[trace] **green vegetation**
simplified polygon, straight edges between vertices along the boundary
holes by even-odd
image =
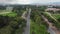
[[[29,34],[48,34],[48,32],[46,30],[46,26],[42,24],[39,25],[32,21],[31,22],[31,28],[30,26],[31,32],[30,30],[31,33]]]
[[[14,7],[12,11],[13,12],[17,13],[17,16],[21,16],[22,15],[25,10],[26,12],[25,6],[24,8],[20,7]]]
[[[4,16],[15,17],[17,16],[17,13],[11,12],[10,13],[0,14],[0,15]]]
[[[53,22],[53,26],[54,25],[59,29],[60,29],[59,25],[60,27],[60,25],[59,21],[55,19],[54,20],[54,16],[52,19],[52,16],[47,13],[49,12],[44,12],[43,14],[52,24]],[[57,17],[58,17],[58,16],[57,15]]]
[[[39,6],[37,9],[40,11],[46,11],[44,10],[48,7],[44,6]]]
[[[52,16],[60,22],[60,14],[52,14]]]
[[[60,14],[52,14],[52,16],[56,18],[56,19],[60,18]],[[58,17],[57,18],[57,16],[58,16]]]
[[[0,34],[23,34],[21,33],[25,30],[23,29],[26,25],[26,20],[21,17],[25,10],[26,9],[22,9],[19,7],[20,8],[16,8],[11,11],[12,12],[6,11],[7,12],[4,11],[0,13]],[[13,10],[14,10],[14,11],[13,12]]]
[[[31,14],[31,19],[30,30],[30,34],[50,34],[47,32],[48,24],[46,23],[45,22],[42,18],[40,12],[41,11],[32,11]]]
[[[13,30],[11,27],[12,26],[5,26],[2,28],[0,28],[0,34],[11,34],[12,29]]]
[[[49,34],[51,33],[48,33],[47,28],[48,30],[49,25],[45,22],[41,16],[42,15],[44,15],[48,20],[50,22],[60,30],[60,13],[59,15],[60,11],[55,12],[51,11],[45,12],[45,8],[46,10],[47,6],[37,6],[31,5],[33,6],[27,5],[26,6],[20,5],[22,6],[18,5],[17,7],[17,5],[13,7],[13,11],[12,9],[10,13],[10,9],[8,10],[6,10],[6,7],[0,6],[0,34],[22,34],[24,31],[24,27],[26,27],[26,20],[25,19],[21,17],[24,12],[26,11],[26,7],[29,8],[30,7],[32,9],[30,17],[31,22],[30,20],[30,34]],[[54,8],[58,8],[60,7],[56,7]],[[52,14],[47,13],[50,12]],[[26,15],[27,17],[27,12]],[[52,17],[53,17],[53,18],[52,19]]]
[[[23,27],[25,27],[26,21],[22,18],[16,18],[18,19],[14,19],[14,20],[9,22],[9,24],[5,26],[5,25],[1,28],[0,29],[0,34],[22,34],[23,30],[24,30]],[[0,24],[0,26],[1,26],[1,25]]]

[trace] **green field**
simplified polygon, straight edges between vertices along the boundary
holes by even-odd
[[[12,12],[8,12],[10,13],[0,14],[0,15],[5,16],[13,17],[17,16],[17,13]]]

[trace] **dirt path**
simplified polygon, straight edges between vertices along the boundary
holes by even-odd
[[[42,15],[41,14],[42,18],[46,21],[45,22],[49,24],[49,29],[48,29],[50,33],[51,34],[60,34],[60,30],[59,32],[55,26],[53,26],[53,24],[49,22],[47,18],[46,18]]]
[[[25,15],[27,11],[24,11],[24,12],[21,17],[25,19],[26,21],[26,19]]]

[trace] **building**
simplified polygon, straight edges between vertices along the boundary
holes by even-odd
[[[12,11],[13,9],[13,7],[6,7],[6,11]]]

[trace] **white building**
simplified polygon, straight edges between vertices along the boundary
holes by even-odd
[[[13,7],[6,7],[6,11],[12,11],[13,9]]]

